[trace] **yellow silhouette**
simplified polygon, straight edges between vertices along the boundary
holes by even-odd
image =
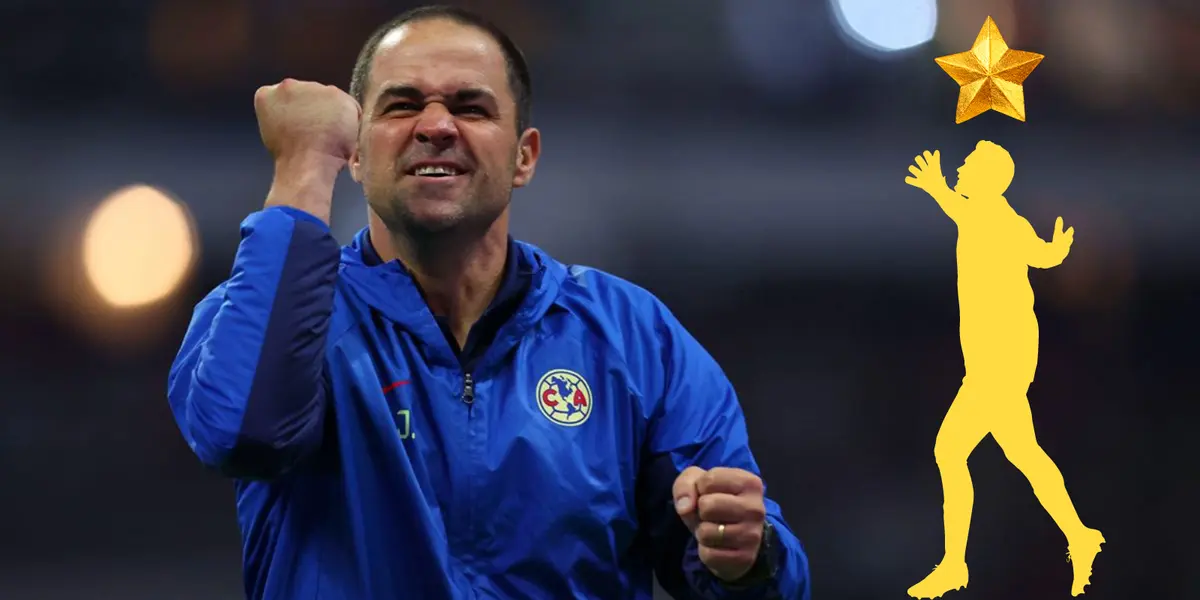
[[[905,182],[929,193],[958,227],[957,256],[960,311],[960,334],[966,374],[937,434],[934,451],[943,486],[945,554],[932,573],[907,591],[913,598],[936,598],[947,592],[967,587],[968,577],[965,555],[974,494],[966,459],[989,432],[1009,459],[1028,479],[1038,500],[1066,536],[1073,569],[1072,596],[1082,594],[1089,581],[1092,563],[1104,540],[1100,531],[1086,527],[1079,518],[1066,489],[1062,474],[1036,441],[1027,392],[1037,367],[1038,325],[1034,310],[1034,295],[1028,279],[1028,267],[1047,269],[1061,264],[1073,243],[1073,227],[1064,231],[1062,217],[1057,218],[1051,242],[1042,241],[1028,221],[1015,212],[1003,195],[1013,179],[1015,167],[1009,152],[994,143],[981,140],[959,169],[954,190],[945,183],[937,150],[917,157]]]

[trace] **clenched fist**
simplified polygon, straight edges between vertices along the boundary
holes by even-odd
[[[350,95],[334,86],[311,82],[286,79],[280,83],[259,88],[255,94],[255,109],[263,143],[276,160],[291,159],[309,155],[339,159],[344,163],[349,160],[355,148],[361,113],[359,105]]]
[[[700,559],[711,572],[722,580],[732,582],[747,574],[756,562],[762,541],[766,513],[763,482],[759,477],[748,471],[732,468],[715,468],[709,471],[690,466],[677,477],[673,488],[676,510],[698,541]]]
[[[361,107],[350,95],[335,87],[318,83],[286,79],[280,83],[259,88],[255,93],[254,102],[262,141],[275,160],[275,177],[265,206],[289,206],[303,210],[329,223],[333,186],[340,171],[345,167],[355,151],[361,115]]]

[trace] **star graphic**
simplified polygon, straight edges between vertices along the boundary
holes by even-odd
[[[1041,54],[1010,49],[1003,39],[993,19],[989,15],[970,50],[959,53],[936,58],[936,63],[961,86],[956,112],[956,125],[991,109],[1021,121],[1026,121],[1022,82],[1045,57]]]

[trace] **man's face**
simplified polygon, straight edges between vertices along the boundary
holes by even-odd
[[[443,19],[406,24],[388,34],[378,48],[364,95],[363,118],[358,151],[352,162],[352,175],[361,182],[369,205],[392,232],[440,232],[465,223],[486,227],[507,209],[512,189],[524,185],[531,178],[537,155],[537,131],[529,130],[520,138],[516,131],[516,106],[508,81],[506,63],[500,47],[484,32]]]
[[[964,160],[964,164],[957,169],[957,179],[955,185],[955,191],[961,195],[969,197],[973,194],[974,185],[977,183],[973,172],[975,171],[980,161],[979,154],[979,149],[974,151]]]

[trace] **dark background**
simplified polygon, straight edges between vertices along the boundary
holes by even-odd
[[[1002,144],[1018,164],[1008,198],[1047,240],[1057,215],[1076,228],[1074,250],[1061,267],[1032,273],[1042,330],[1040,370],[1030,395],[1040,441],[1061,469],[1083,521],[1107,536],[1086,598],[1196,598],[1195,476],[1195,304],[1198,270],[1196,190],[1200,180],[1200,5],[1184,0],[939,1],[933,31],[933,0],[606,0],[491,0],[479,3],[523,44],[535,69],[535,120],[546,140],[537,180],[514,197],[514,233],[569,262],[588,264],[636,281],[662,297],[721,362],[740,392],[768,487],[810,552],[816,599],[900,598],[941,559],[941,491],[932,451],[935,433],[960,381],[953,226],[930,198],[902,182],[916,153],[940,148],[948,176],[981,138]],[[203,470],[181,439],[165,402],[166,374],[196,300],[228,275],[242,217],[262,206],[272,169],[258,138],[251,100],[255,88],[290,77],[347,85],[354,56],[371,29],[411,4],[378,0],[166,0],[42,2],[8,0],[0,8],[0,380],[0,599],[231,599],[241,597],[239,544],[231,484]],[[1071,575],[1064,540],[1022,477],[988,438],[971,458],[977,500],[969,548],[970,587],[947,598],[1068,598]],[[126,253],[105,263],[117,289],[135,290],[177,263],[192,266],[173,294],[155,304],[125,309],[104,304],[85,268],[80,240],[89,211],[124,185],[152,185],[186,205],[195,233],[196,261],[178,262],[149,233],[168,229],[144,209],[111,226]],[[989,14],[1012,47],[1047,55],[1025,84],[1027,123],[991,112],[955,126],[957,87],[932,59],[967,49]],[[344,242],[366,221],[360,190],[347,179],[336,192],[335,230]]]

